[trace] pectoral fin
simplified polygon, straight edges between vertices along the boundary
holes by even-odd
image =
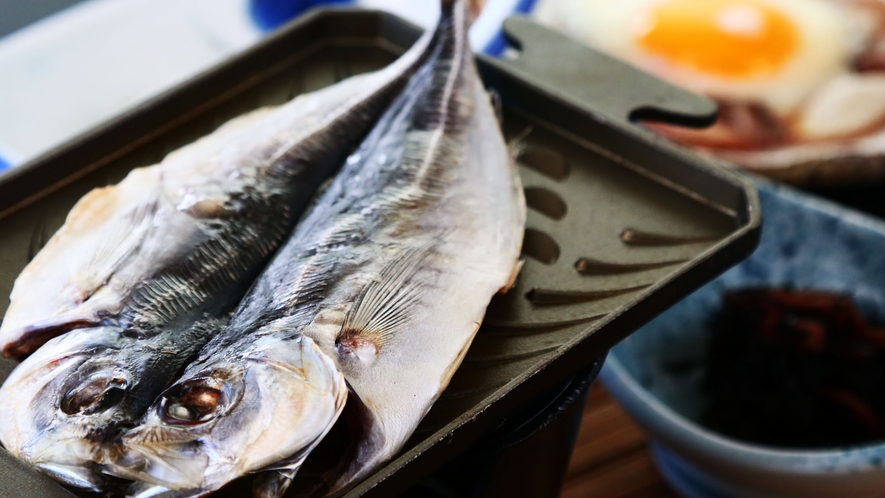
[[[310,453],[322,440],[327,433],[323,433],[310,444],[295,454],[283,460],[258,471],[252,486],[252,498],[281,498],[287,491],[297,473]]]
[[[524,129],[519,133],[511,138],[507,143],[507,147],[509,155],[512,161],[516,162],[518,158],[527,148],[527,137],[532,133],[533,129],[530,125]]]
[[[425,246],[408,250],[386,267],[380,274],[379,279],[368,284],[355,302],[348,314],[336,341],[339,350],[345,353],[362,353],[368,348],[374,348],[374,353],[380,351],[386,341],[406,324],[421,301],[422,292],[427,284],[418,277],[422,269],[426,268],[429,257],[433,254],[433,243]]]
[[[269,471],[259,474],[256,478],[253,484],[253,492],[252,494],[254,498],[279,498],[283,496],[288,489],[298,469],[294,469]]]
[[[155,197],[135,207],[130,213],[117,221],[114,227],[93,254],[80,274],[74,276],[75,283],[85,290],[91,293],[106,282],[126,258],[140,247],[152,224],[153,217],[156,212],[158,205]]]

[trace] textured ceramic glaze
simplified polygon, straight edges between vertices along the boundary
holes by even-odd
[[[704,361],[712,331],[708,323],[720,308],[723,290],[752,286],[784,286],[835,291],[852,297],[867,317],[880,323],[885,321],[885,223],[790,189],[760,182],[759,191],[765,218],[761,244],[751,257],[661,315],[614,348],[600,377],[630,414],[661,442],[653,453],[666,477],[686,496],[857,497],[885,496],[885,443],[846,448],[823,448],[818,451],[793,451],[746,444],[709,432],[694,422],[706,406],[699,385],[704,376]]]

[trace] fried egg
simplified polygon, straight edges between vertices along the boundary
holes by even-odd
[[[872,29],[861,16],[840,4],[825,0],[565,0],[562,21],[570,32],[581,33],[591,45],[613,56],[630,62],[676,84],[723,101],[738,101],[764,104],[779,116],[789,115],[816,89],[837,76],[849,71],[853,58],[861,49],[865,33]]]

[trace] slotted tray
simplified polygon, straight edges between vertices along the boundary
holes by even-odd
[[[615,343],[677,301],[748,255],[756,245],[762,221],[756,192],[749,182],[654,137],[633,121],[651,119],[690,125],[710,124],[715,116],[715,105],[659,81],[521,18],[510,18],[505,31],[520,51],[517,59],[477,58],[486,85],[500,94],[504,104],[505,135],[520,138],[519,158],[529,209],[524,251],[526,262],[515,289],[492,302],[484,324],[452,382],[398,457],[346,495],[390,496],[407,488],[501,423],[531,399],[597,358]],[[379,12],[341,9],[309,13],[252,49],[42,157],[0,177],[0,295],[7,296],[17,275],[57,228],[75,202],[90,189],[119,181],[133,168],[158,162],[165,154],[206,134],[229,119],[259,106],[282,103],[297,94],[323,87],[350,75],[382,67],[411,44],[421,31],[396,17]],[[72,496],[60,486],[5,453],[0,451],[0,493],[4,496]],[[0,373],[4,379],[15,362],[1,360]],[[9,304],[5,297],[0,305],[1,315]]]

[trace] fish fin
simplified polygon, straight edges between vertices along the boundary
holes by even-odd
[[[279,498],[283,496],[289,488],[298,469],[291,469],[275,470],[263,472],[256,477],[253,483],[253,489],[252,494],[254,498]]]
[[[99,287],[103,286],[113,273],[117,271],[123,261],[140,246],[146,235],[152,225],[151,221],[158,208],[158,201],[154,196],[147,201],[138,205],[114,227],[92,255],[82,271],[81,278],[74,276],[73,280],[82,286],[89,296]]]
[[[511,274],[508,279],[507,283],[499,289],[498,294],[506,294],[509,290],[513,288],[515,284],[521,270],[525,262],[525,259],[520,259],[513,268]]]
[[[532,133],[533,129],[531,126],[528,126],[508,141],[507,145],[512,161],[514,161],[527,149],[526,142],[527,137]]]
[[[503,107],[503,101],[501,96],[499,92],[494,89],[488,90],[489,99],[498,123],[499,127],[503,127],[504,120]]]
[[[482,3],[478,0],[440,0],[440,7],[443,15],[451,15],[451,12],[457,9],[464,11],[464,14],[467,18],[467,24],[470,25],[478,18],[482,10]]]
[[[340,496],[349,490],[358,482],[367,476],[382,463],[392,456],[386,428],[370,407],[361,399],[357,393],[352,391],[349,395],[343,416],[348,428],[349,440],[347,447],[340,453],[342,457],[321,476],[321,482],[309,496]]]
[[[407,250],[400,257],[393,261],[380,272],[379,279],[369,283],[358,297],[348,313],[336,340],[336,345],[348,353],[360,349],[368,343],[374,347],[376,352],[380,350],[386,340],[407,322],[415,307],[419,305],[424,284],[415,277],[432,253],[434,244]]]
[[[320,435],[312,442],[291,456],[257,471],[257,475],[253,482],[252,489],[253,498],[280,498],[286,493],[294,478],[311,452],[324,438],[332,426],[330,425],[326,431]],[[339,406],[339,411],[343,409],[343,404]]]

